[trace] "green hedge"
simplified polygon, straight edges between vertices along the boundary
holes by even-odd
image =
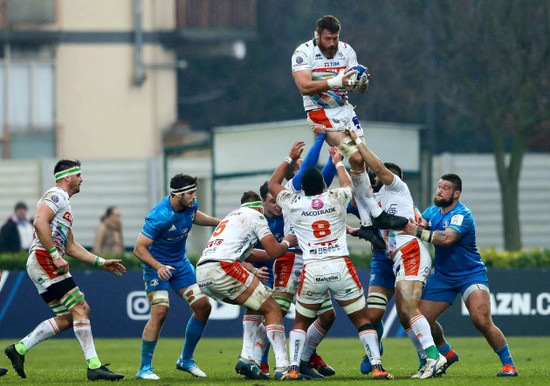
[[[516,252],[497,251],[496,249],[487,249],[481,251],[482,258],[488,268],[507,268],[511,269],[530,268],[550,268],[550,249],[539,250],[541,249],[524,250]],[[28,256],[27,252],[22,252],[15,254],[0,254],[0,268],[3,270],[25,270],[26,261]],[[359,269],[368,269],[372,258],[372,254],[351,254],[350,258],[354,264]],[[137,258],[130,254],[122,256],[111,256],[110,258],[120,258],[128,270],[140,270],[141,266]],[[72,270],[93,270],[97,268],[81,262],[75,259],[69,258],[68,261]],[[192,263],[195,264],[200,256],[189,256]],[[104,257],[109,258],[109,255]]]

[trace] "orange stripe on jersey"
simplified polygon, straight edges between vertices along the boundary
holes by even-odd
[[[51,279],[55,278],[63,274],[58,273],[58,268],[54,264],[52,259],[48,252],[40,250],[35,250],[35,254],[38,262],[40,266],[48,276]]]
[[[407,244],[401,248],[402,257],[406,276],[414,276],[418,275],[420,264],[420,250],[418,240],[414,239]]]
[[[273,269],[275,280],[274,285],[280,287],[286,287],[291,276],[295,258],[295,253],[291,252],[287,252],[283,257],[276,259]]]
[[[348,257],[345,257],[345,259],[347,266],[349,272],[353,279],[356,283],[357,284],[359,289],[363,288],[362,287],[361,283],[358,277],[356,269],[352,262],[350,261]]]
[[[325,127],[332,128],[331,122],[328,117],[327,117],[324,109],[318,109],[320,110],[316,110],[308,112],[308,115],[310,119],[314,122],[318,124],[323,124]]]
[[[236,280],[244,284],[245,284],[250,274],[249,272],[244,269],[240,263],[236,262],[229,263],[227,262],[220,262],[220,265],[226,274],[232,277]]]

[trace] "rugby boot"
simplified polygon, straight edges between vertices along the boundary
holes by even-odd
[[[399,216],[391,215],[386,212],[382,211],[380,215],[372,220],[374,226],[380,229],[390,229],[399,230],[405,227],[409,223],[409,219]]]
[[[5,376],[8,371],[8,369],[3,367],[0,367],[0,377]]]
[[[136,375],[136,379],[154,380],[158,380],[161,378],[152,370],[154,369],[150,366],[146,366],[138,370],[137,374]]]
[[[448,354],[444,355],[447,360],[446,364],[438,371],[437,376],[442,376],[440,375],[446,374],[446,369],[452,365],[453,363],[458,362],[459,358],[458,354],[452,349],[451,350]]]
[[[236,364],[235,371],[239,374],[243,375],[249,379],[269,379],[261,370],[259,366],[252,360],[248,360],[240,358]]]
[[[283,373],[280,379],[282,381],[293,381],[302,379],[299,372],[298,366],[290,366],[288,370]]]
[[[515,366],[507,365],[505,365],[497,374],[498,377],[504,377],[517,376],[519,375],[517,370]]]
[[[357,232],[357,236],[362,239],[369,241],[376,250],[386,250],[386,244],[383,237],[381,235],[378,228],[372,226],[361,226]]]
[[[394,379],[394,376],[383,368],[381,364],[373,366],[373,380],[389,380]]]
[[[327,365],[319,354],[315,353],[310,358],[310,359],[309,363],[311,367],[318,371],[318,373],[324,376],[330,376],[335,375],[335,371],[331,366]]]
[[[322,379],[325,377],[324,376],[315,372],[311,366],[310,363],[305,362],[301,362],[300,365],[299,370],[300,378],[307,380],[316,379]]]
[[[117,381],[123,379],[124,375],[113,372],[106,367],[111,364],[108,363],[103,365],[96,369],[92,369],[88,368],[87,371],[87,376],[88,380],[93,381],[102,380],[113,381]]]
[[[178,370],[187,372],[196,377],[201,378],[206,378],[207,376],[198,366],[194,359],[186,360],[182,360],[180,356],[177,361],[176,363],[176,367]]]
[[[439,370],[446,364],[447,360],[443,355],[439,354],[439,356],[437,359],[429,358],[426,359],[426,363],[420,371],[421,373],[418,378],[420,379],[424,379],[432,377],[437,376]]]
[[[261,371],[265,376],[269,378],[271,377],[269,371],[269,364],[266,362],[262,362],[260,366]]]
[[[373,369],[372,365],[369,360],[367,355],[365,355],[362,360],[360,367],[360,370],[362,374],[369,374]]]
[[[22,378],[27,378],[24,369],[24,365],[25,357],[17,352],[14,344],[7,346],[4,353],[10,360],[14,369],[18,375]]]

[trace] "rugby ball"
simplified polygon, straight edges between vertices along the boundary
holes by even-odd
[[[351,71],[356,71],[356,73],[352,75],[349,79],[352,80],[358,80],[359,82],[353,87],[351,88],[355,91],[361,89],[365,84],[368,80],[368,72],[366,67],[362,65],[359,64],[354,66],[347,69],[346,72],[347,73]]]

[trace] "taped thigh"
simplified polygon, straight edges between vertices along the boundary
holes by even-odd
[[[361,295],[356,301],[341,308],[349,315],[360,310],[365,308],[366,304],[365,297]]]
[[[490,292],[489,288],[485,284],[478,283],[474,284],[473,284],[466,288],[462,295],[463,300],[465,303],[467,299],[471,293],[477,290],[481,290],[485,291],[490,294]]]
[[[150,292],[150,296],[148,296],[149,301],[151,308],[157,306],[164,306],[169,307],[169,294],[167,290],[160,290],[156,291]]]
[[[329,293],[327,291],[327,295],[325,299],[321,305],[320,309],[317,311],[317,315],[320,315],[331,310],[334,310],[334,307],[332,303],[332,300]]]
[[[182,298],[186,300],[187,301],[189,305],[191,305],[198,300],[207,296],[200,290],[199,285],[196,283],[189,286],[183,291]]]
[[[368,309],[369,308],[373,308],[380,309],[385,311],[387,306],[388,300],[387,296],[385,294],[376,292],[371,292],[373,293],[368,293],[367,300]]]
[[[70,310],[78,303],[85,300],[84,293],[83,293],[78,289],[75,290],[75,291],[67,295],[61,299],[61,304],[68,310]]]
[[[58,316],[60,316],[70,314],[70,310],[66,308],[63,304],[59,303],[57,303],[55,304],[49,305],[49,306],[54,313]]]
[[[290,307],[292,303],[292,299],[289,299],[285,297],[279,296],[274,296],[275,301],[278,303],[281,308],[282,311],[288,312]]]
[[[248,308],[253,310],[258,311],[261,306],[266,301],[271,297],[271,292],[268,287],[260,283],[259,282],[257,286],[252,293],[243,303],[244,306]]]
[[[312,319],[316,319],[319,310],[315,310],[307,308],[302,305],[298,302],[296,302],[296,312],[304,316],[305,317]]]

